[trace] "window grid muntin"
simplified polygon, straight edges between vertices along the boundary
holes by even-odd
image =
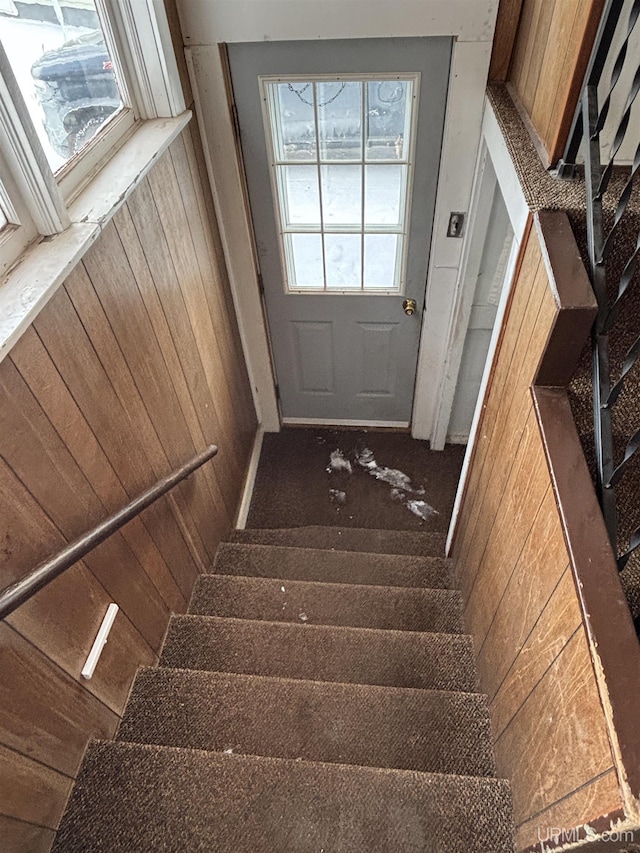
[[[285,292],[306,293],[341,293],[340,289],[327,286],[325,234],[361,234],[360,265],[360,288],[345,288],[341,292],[350,293],[400,294],[404,293],[407,259],[409,215],[410,215],[420,73],[408,74],[337,75],[331,76],[260,77],[260,85],[264,112],[266,136],[270,160],[270,172],[284,277]],[[340,160],[323,158],[320,142],[317,89],[318,83],[344,81],[361,83],[361,109],[360,160]],[[369,84],[382,82],[387,80],[397,80],[406,84],[402,156],[394,158],[367,159]],[[313,89],[313,108],[315,157],[303,160],[278,156],[285,148],[278,110],[281,106],[279,85],[296,84],[309,81]],[[321,167],[330,165],[360,166],[361,213],[359,226],[325,224],[324,219]],[[366,184],[366,168],[391,165],[405,168],[401,187],[400,209],[402,222],[398,225],[381,224],[365,226]],[[320,226],[289,224],[286,190],[280,176],[285,167],[303,166],[315,166],[320,209]],[[393,287],[364,286],[365,268],[365,236],[371,234],[396,234],[395,282]],[[290,237],[295,234],[319,234],[321,241],[324,274],[322,287],[296,286],[295,266]]]

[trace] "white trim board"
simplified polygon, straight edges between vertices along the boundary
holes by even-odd
[[[279,431],[280,425],[266,326],[259,292],[251,226],[246,209],[242,168],[237,155],[219,44],[225,42],[330,38],[366,38],[398,36],[454,36],[454,40],[426,298],[411,428],[413,437],[426,440],[433,437],[447,357],[452,322],[460,296],[456,287],[465,239],[446,237],[449,212],[469,210],[476,158],[481,136],[483,103],[498,4],[496,0],[341,0],[327,0],[313,4],[305,0],[220,0],[214,4],[201,0],[178,0],[190,74],[242,340],[259,420],[265,431]]]
[[[245,529],[253,494],[258,467],[260,459],[264,436],[264,432],[261,427],[258,427],[255,437],[251,456],[246,476],[241,500],[236,519],[235,526],[236,529]]]
[[[321,419],[305,418],[282,418],[283,425],[301,425],[334,427],[338,427],[387,428],[401,428],[406,429],[411,425],[407,422],[391,421],[367,421],[343,419],[341,420]]]
[[[455,36],[461,41],[492,42],[499,0],[385,0],[260,0],[177,0],[185,46],[210,45],[222,42],[253,42],[257,41],[432,36]]]
[[[281,428],[266,324],[258,281],[258,273],[254,253],[252,225],[248,217],[244,192],[244,178],[236,149],[233,125],[228,103],[223,62],[218,46],[213,45],[185,50],[190,79],[194,96],[202,144],[214,201],[243,350],[258,420],[265,432],[277,432]]]
[[[525,197],[514,166],[490,103],[487,100],[483,122],[483,149],[491,161],[507,210],[514,234],[514,239],[505,277],[505,282],[497,312],[490,344],[459,481],[446,543],[446,555],[450,553],[469,473],[491,371],[496,352],[509,298],[514,282],[514,277],[520,252],[530,213]],[[482,158],[478,164],[481,168]]]

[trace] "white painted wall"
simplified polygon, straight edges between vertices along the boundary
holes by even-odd
[[[497,184],[497,180],[488,156],[485,163],[485,179],[483,183],[483,196],[476,226],[477,241],[473,239],[474,251],[467,273],[475,279],[475,290],[472,299],[448,428],[448,441],[456,443],[467,443],[489,348],[498,307],[505,279],[513,239],[513,235],[504,200]]]
[[[445,389],[445,367],[453,339],[453,323],[463,284],[458,284],[464,240],[445,237],[450,211],[468,211],[482,123],[482,114],[498,0],[214,0],[177,0],[194,90],[202,120],[203,136],[250,376],[261,423],[266,432],[280,429],[268,352],[266,330],[256,310],[259,300],[251,240],[251,227],[245,218],[241,171],[233,158],[234,142],[223,85],[224,70],[217,45],[223,42],[344,38],[381,38],[393,36],[451,36],[455,37],[428,282],[411,433],[417,438],[434,439],[441,397]]]

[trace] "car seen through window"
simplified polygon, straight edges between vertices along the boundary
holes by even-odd
[[[122,109],[124,105],[114,67],[113,59],[106,44],[94,0],[41,0],[36,4],[0,4],[0,38],[31,118],[53,172],[59,171],[71,158],[82,150],[110,119]]]

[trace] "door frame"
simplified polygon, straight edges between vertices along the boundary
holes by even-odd
[[[481,419],[494,361],[500,340],[511,293],[515,280],[518,263],[532,224],[532,216],[510,153],[491,103],[486,99],[482,128],[482,140],[475,183],[477,187],[481,186],[484,174],[484,163],[489,159],[496,181],[496,187],[501,194],[507,210],[514,237],[510,259],[506,272],[485,365],[458,485],[448,532],[445,553],[450,554],[457,524],[478,439]]]
[[[259,422],[265,431],[279,431],[281,423],[245,183],[230,101],[230,85],[224,44],[242,41],[368,38],[431,36],[450,36],[454,38],[439,176],[411,425],[412,436],[433,441],[442,433],[442,398],[447,390],[447,365],[455,337],[454,321],[463,289],[459,284],[465,239],[446,237],[450,212],[468,211],[471,198],[498,0],[332,0],[311,4],[302,0],[217,0],[215,6],[199,0],[178,0],[187,62],[240,332]]]

